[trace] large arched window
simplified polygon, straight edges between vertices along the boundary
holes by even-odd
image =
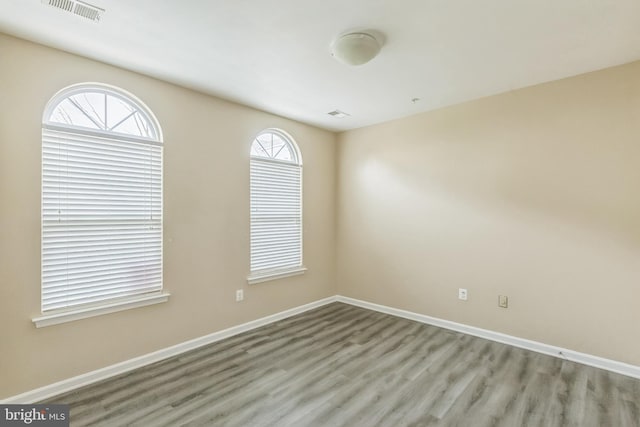
[[[149,304],[162,292],[162,137],[160,128],[153,114],[135,97],[119,89],[99,84],[83,84],[66,88],[54,96],[46,107],[43,119],[42,144],[42,315],[75,309],[87,312],[93,307]]]
[[[253,283],[301,273],[305,270],[302,263],[302,163],[300,154],[292,138],[280,130],[268,129],[257,136],[253,142],[250,154],[250,209],[251,213],[250,260],[251,273],[248,283]]]

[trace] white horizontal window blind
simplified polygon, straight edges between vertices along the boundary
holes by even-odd
[[[127,100],[120,94],[94,88],[90,91],[77,93],[56,102],[51,114],[45,117],[42,140],[42,312],[112,302],[123,298],[162,291],[162,145],[159,139],[159,131],[139,104]]]
[[[301,190],[301,166],[297,152],[292,141],[283,134],[268,131],[259,135],[252,145],[250,167],[251,249],[251,273],[292,269],[302,266],[302,213]]]

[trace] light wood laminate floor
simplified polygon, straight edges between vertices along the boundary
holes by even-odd
[[[600,426],[613,427],[640,426],[640,381],[560,359],[340,303],[334,303],[51,399],[46,402],[71,404],[71,426],[181,426],[364,426],[459,426],[472,427],[495,426]]]

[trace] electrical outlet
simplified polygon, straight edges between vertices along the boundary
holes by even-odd
[[[508,297],[503,295],[499,295],[499,297],[498,306],[502,308],[508,308]]]
[[[466,302],[468,294],[467,293],[467,289],[459,288],[458,298],[461,300],[465,300]]]
[[[244,297],[244,294],[242,289],[236,291],[236,302],[238,302],[243,301]]]

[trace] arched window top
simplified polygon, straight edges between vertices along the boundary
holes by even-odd
[[[250,155],[255,158],[262,158],[280,161],[288,163],[301,164],[302,160],[297,147],[292,138],[284,132],[276,129],[267,129],[259,134],[254,140],[251,149]]]
[[[56,94],[48,104],[43,117],[43,124],[66,130],[87,131],[100,134],[125,136],[161,142],[162,138],[160,127],[152,112],[137,98],[123,90],[102,84],[94,83],[88,83],[67,87]]]

